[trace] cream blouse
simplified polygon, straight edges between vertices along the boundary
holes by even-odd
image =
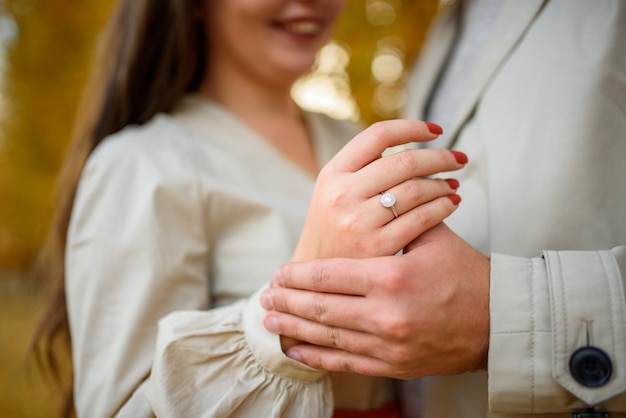
[[[79,417],[227,417],[324,417],[332,415],[333,397],[338,407],[375,408],[392,397],[391,383],[385,379],[346,375],[337,376],[333,393],[328,375],[284,357],[277,336],[267,333],[261,324],[264,312],[255,293],[267,285],[276,267],[290,259],[304,221],[315,179],[289,161],[250,128],[220,106],[196,95],[185,97],[171,115],[162,114],[142,126],[129,127],[103,141],[91,155],[81,176],[67,238],[66,284],[75,373],[75,401]],[[319,164],[327,162],[357,131],[357,126],[316,114],[306,114]]]

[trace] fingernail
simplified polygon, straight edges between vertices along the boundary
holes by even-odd
[[[456,160],[459,164],[465,164],[468,162],[468,158],[466,154],[462,152],[458,151],[451,151],[451,152],[454,156]]]
[[[425,123],[427,127],[430,132],[437,135],[441,135],[443,132],[443,131],[442,127],[434,123],[430,122],[425,122]]]
[[[456,190],[457,189],[458,189],[460,184],[459,184],[458,180],[454,179],[446,179],[445,181],[448,183],[449,187]]]
[[[278,334],[279,332],[279,325],[278,320],[275,316],[266,317],[266,319],[264,322],[264,325],[266,329],[270,332],[274,334]]]
[[[288,357],[295,361],[302,362],[302,358],[301,354],[298,350],[292,349],[294,350],[288,350],[286,354],[287,356]]]
[[[282,285],[282,266],[281,266],[274,271],[273,278],[273,285],[280,286]]]
[[[459,195],[455,194],[450,194],[452,195],[448,195],[448,198],[452,201],[455,206],[459,204],[461,202],[461,198]]]
[[[270,291],[264,291],[261,295],[261,305],[267,310],[273,310],[274,308]]]

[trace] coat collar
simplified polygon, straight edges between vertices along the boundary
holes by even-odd
[[[505,0],[493,25],[492,31],[478,58],[470,76],[465,92],[460,102],[453,122],[447,133],[447,143],[441,146],[452,147],[456,141],[461,129],[470,118],[485,89],[497,74],[499,69],[511,54],[543,7],[547,0]],[[432,94],[432,89],[435,85],[448,58],[458,33],[460,14],[460,1],[457,1],[447,9],[437,21],[425,45],[419,62],[411,78],[412,82],[409,86],[409,99],[405,111],[405,117],[422,117]]]

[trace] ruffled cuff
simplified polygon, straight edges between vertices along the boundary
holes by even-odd
[[[219,416],[242,417],[331,417],[333,407],[333,399],[330,380],[325,372],[311,368],[288,358],[281,351],[279,337],[267,332],[262,325],[264,311],[259,302],[260,291],[249,299],[229,306],[208,311],[183,311],[171,313],[160,321],[154,362],[147,394],[148,399],[156,415],[161,417],[212,417]]]
[[[293,360],[287,357],[282,351],[280,343],[280,337],[267,331],[263,326],[262,321],[266,312],[260,304],[260,295],[264,289],[261,289],[248,300],[243,312],[243,328],[246,341],[255,358],[268,372],[284,378],[299,380],[303,382],[312,383],[321,379],[327,373],[321,370],[312,368],[302,363]]]

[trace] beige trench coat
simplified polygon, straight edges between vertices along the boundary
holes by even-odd
[[[470,164],[459,176],[463,202],[447,223],[472,244],[491,257],[490,317],[491,321],[488,372],[451,377],[422,378],[424,417],[524,417],[534,415],[569,418],[572,410],[596,404],[613,412],[613,417],[626,417],[626,310],[624,288],[626,269],[626,82],[626,1],[515,0],[505,1],[473,69],[452,126],[444,127],[449,135],[446,143],[437,145],[461,150],[468,153]],[[437,22],[412,76],[406,117],[421,118],[433,86],[455,37],[455,6]],[[569,364],[574,351],[589,344],[599,348],[610,358],[611,372],[608,382],[596,388],[583,385],[573,377]]]

